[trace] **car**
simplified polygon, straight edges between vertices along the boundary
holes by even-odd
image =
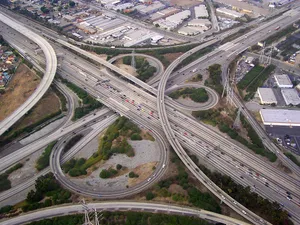
[[[242,213],[246,215],[247,214],[246,211],[242,210]]]
[[[165,168],[165,164],[163,164],[162,168]]]
[[[221,194],[221,198],[225,200],[226,198],[222,195]]]
[[[238,203],[235,201],[232,202],[236,205]]]
[[[288,195],[290,195],[292,194],[288,191],[286,191],[287,196]]]
[[[148,178],[147,181],[149,182],[151,179],[152,178]]]
[[[292,200],[292,197],[290,196],[285,197],[290,201]]]

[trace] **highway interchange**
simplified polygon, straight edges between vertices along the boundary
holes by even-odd
[[[298,209],[296,203],[299,199],[299,193],[298,188],[299,182],[295,179],[279,171],[274,171],[273,167],[260,160],[254,155],[246,151],[236,144],[217,134],[210,130],[202,124],[198,123],[191,118],[176,110],[172,102],[169,98],[165,99],[164,94],[164,90],[169,76],[177,82],[177,79],[187,79],[187,76],[180,76],[180,75],[200,66],[204,68],[213,62],[221,62],[232,55],[237,54],[261,39],[260,35],[264,32],[268,35],[268,31],[264,28],[273,29],[277,22],[280,21],[284,24],[291,23],[297,20],[297,13],[293,12],[292,16],[285,14],[264,26],[260,27],[260,33],[256,34],[257,30],[248,33],[246,37],[253,36],[247,40],[247,44],[244,36],[222,46],[198,60],[190,66],[179,71],[179,76],[171,75],[172,71],[180,61],[184,59],[185,54],[173,62],[166,70],[161,80],[158,90],[138,80],[98,58],[94,56],[87,55],[92,59],[104,66],[124,76],[152,94],[149,94],[137,87],[115,77],[111,72],[107,73],[103,70],[100,72],[96,67],[92,68],[90,64],[86,62],[81,66],[80,71],[84,66],[86,74],[90,74],[88,78],[79,74],[77,69],[77,76],[70,77],[74,72],[77,65],[67,64],[66,68],[60,68],[62,76],[68,77],[73,82],[85,88],[88,92],[97,97],[106,105],[123,115],[125,115],[137,123],[145,125],[145,121],[148,121],[147,126],[153,131],[157,132],[166,143],[165,134],[172,146],[186,165],[197,178],[222,200],[238,212],[254,223],[263,223],[260,218],[241,206],[211,183],[205,176],[196,170],[196,167],[182,148],[181,144],[186,148],[213,164],[219,169],[233,177],[233,179],[246,186],[251,186],[256,185],[258,193],[273,200],[280,202],[284,202],[285,207],[290,211],[294,220],[298,220],[298,215],[292,212]],[[20,149],[21,155],[14,154],[6,158],[4,165],[0,165],[2,170],[16,162],[25,155],[29,155],[36,150],[41,147],[42,143],[37,147],[31,149],[29,145],[30,152]],[[270,182],[270,188],[264,187],[264,182],[251,179],[241,179],[239,174],[246,174],[247,168],[251,168]],[[124,101],[121,97],[125,93],[127,99],[134,99],[136,104],[140,103],[148,111],[154,111],[154,118],[148,119],[148,114],[141,114],[136,110],[136,106],[129,102]],[[59,39],[57,42],[82,54],[86,54],[86,52],[71,45]],[[290,202],[285,199],[285,193],[287,189],[296,197],[295,202]],[[105,87],[100,85],[97,86],[98,80],[104,80],[110,78],[110,85]],[[201,46],[189,51],[186,56],[203,47]],[[225,155],[215,149],[218,145]],[[157,99],[158,113],[157,112],[155,95],[159,95]],[[60,48],[60,51],[67,51]],[[57,133],[53,138],[58,137]],[[206,154],[210,154],[208,159]],[[246,213],[242,213],[242,208]],[[66,134],[63,130],[62,135]],[[213,42],[203,45],[209,45]],[[80,58],[73,55],[72,57]],[[210,142],[214,139],[214,143]],[[237,161],[230,161],[233,159]]]

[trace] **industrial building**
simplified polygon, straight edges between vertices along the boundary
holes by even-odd
[[[128,9],[134,7],[134,4],[130,3],[126,3],[122,4],[119,4],[115,6],[112,7],[113,10],[118,11],[122,11],[126,9]]]
[[[153,40],[154,39],[151,39],[155,37],[159,39],[158,40],[164,37],[161,37],[161,34],[159,38],[158,35],[158,34],[154,32],[150,32],[149,30],[144,29],[142,30],[132,30],[128,32],[124,35],[124,39],[128,40],[128,41],[124,43],[124,47],[131,47],[142,43],[149,40]]]
[[[278,87],[281,88],[292,88],[293,86],[293,85],[288,75],[284,74],[282,75],[274,75],[275,80]]]
[[[207,9],[205,5],[198,5],[200,6],[196,6],[194,7],[195,17],[196,19],[203,18],[208,18],[209,16]]]
[[[199,34],[200,32],[199,30],[195,29],[192,27],[183,27],[179,29],[178,32],[180,34],[188,36],[191,36]]]
[[[261,109],[260,112],[261,118],[263,122],[264,125],[275,126],[287,126],[291,127],[296,126],[300,126],[300,111],[295,110],[275,109]]]
[[[300,104],[300,100],[299,95],[297,91],[297,90],[290,88],[283,88],[285,89],[281,89],[281,93],[283,97],[286,104],[287,105],[298,105]]]
[[[233,10],[228,9],[223,7],[224,8],[217,8],[216,11],[218,14],[227,16],[233,18],[239,18],[243,16],[244,14],[238,12]]]
[[[266,105],[276,104],[277,106],[277,100],[274,93],[272,88],[258,88],[257,92],[260,99],[260,103]]]
[[[183,21],[191,16],[191,11],[189,10],[186,10],[182,11],[166,18],[166,21],[168,21],[176,24],[177,26],[181,24]]]
[[[207,19],[194,19],[188,22],[188,26],[199,27],[201,27],[205,29],[203,30],[207,30],[211,27],[212,23]]]
[[[166,20],[165,19],[161,19],[153,22],[154,25],[158,25],[160,28],[165,29],[169,31],[174,30],[177,26],[178,25],[174,23]]]
[[[114,5],[120,3],[120,0],[100,0],[101,4],[108,5]]]
[[[167,8],[163,10],[157,12],[151,15],[150,16],[150,20],[153,22],[157,20],[162,19],[166,17],[174,14],[180,11],[179,9],[172,7],[168,7],[170,8]]]
[[[138,13],[140,13],[144,15],[151,14],[165,8],[166,6],[159,1],[156,1],[151,4],[147,6],[136,9],[140,12]]]

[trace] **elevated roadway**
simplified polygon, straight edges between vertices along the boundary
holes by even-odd
[[[166,204],[150,203],[123,201],[116,201],[114,202],[90,203],[88,206],[90,210],[105,211],[131,211],[159,213],[167,213],[176,214],[184,216],[191,216],[198,217],[202,219],[216,222],[225,224],[236,225],[250,225],[243,221],[239,220],[223,215],[200,209],[197,209],[179,206],[168,205]],[[78,204],[79,205],[68,205],[45,209],[26,214],[1,222],[0,221],[0,225],[17,225],[31,222],[45,219],[55,217],[73,214],[80,214],[84,213],[82,205]]]
[[[0,136],[5,132],[15,123],[31,109],[42,97],[46,92],[50,86],[54,78],[56,72],[57,64],[56,54],[51,46],[45,39],[38,35],[34,33],[20,24],[12,18],[6,14],[0,13],[0,21],[11,27],[17,31],[30,39],[40,46],[45,56],[46,60],[46,66],[45,73],[41,82],[37,88],[34,92],[23,104],[4,120],[0,122]]]

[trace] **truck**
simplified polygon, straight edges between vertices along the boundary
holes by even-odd
[[[193,73],[197,71],[197,68],[196,68],[192,70]]]
[[[280,28],[280,26],[278,26],[274,29],[277,30],[281,29]]]

